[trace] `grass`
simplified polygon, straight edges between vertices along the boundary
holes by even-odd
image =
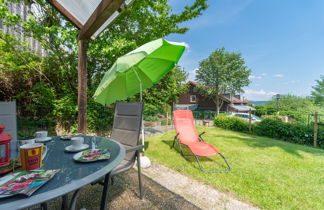
[[[228,160],[232,167],[232,171],[228,173],[204,173],[200,171],[194,158],[183,158],[177,149],[170,149],[175,132],[173,131],[147,139],[147,148],[146,153],[152,160],[160,163],[194,178],[209,184],[222,191],[232,193],[235,197],[249,202],[263,209],[324,209],[324,150],[289,143],[274,139],[256,136],[215,128],[197,127],[198,132],[207,131],[203,137],[205,141],[215,146]],[[225,165],[221,158],[216,156],[202,159],[203,166],[208,169],[225,169]]]

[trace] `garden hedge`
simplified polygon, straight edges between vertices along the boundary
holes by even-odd
[[[314,131],[312,126],[308,126],[297,124],[285,123],[278,119],[268,118],[264,118],[261,122],[252,124],[252,134],[278,139],[293,143],[312,146],[313,144]],[[221,128],[248,133],[249,131],[248,126],[248,122],[234,117],[216,116],[214,121],[214,125]],[[324,129],[319,128],[318,133],[318,145],[320,148],[324,148]]]

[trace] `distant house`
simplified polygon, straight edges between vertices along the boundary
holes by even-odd
[[[176,108],[179,109],[201,110],[205,110],[216,111],[216,107],[214,102],[212,100],[201,95],[196,91],[195,90],[195,86],[199,83],[191,81],[190,80],[188,91],[179,96],[179,101],[177,105],[176,103]],[[223,102],[222,106],[220,108],[220,112],[249,112],[250,108],[254,113],[255,109],[254,108],[247,105],[248,101],[241,99],[240,95],[230,96],[230,94],[224,94],[219,96],[222,98],[220,99],[224,101]]]

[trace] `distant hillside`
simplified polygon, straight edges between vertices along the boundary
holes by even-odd
[[[269,101],[249,101],[249,103],[256,105],[263,105]]]

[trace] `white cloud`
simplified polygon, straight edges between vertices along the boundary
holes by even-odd
[[[282,74],[276,74],[272,76],[279,78],[283,78],[285,76]]]
[[[189,71],[188,80],[190,81],[194,81],[196,77],[196,71],[199,69],[197,68],[191,71]]]
[[[251,75],[247,78],[252,79],[262,79],[262,76]]]
[[[243,96],[249,100],[256,101],[262,101],[271,100],[272,97],[276,94],[278,93],[271,91],[267,92],[262,89],[258,90],[250,89],[246,89],[243,95]]]
[[[261,76],[265,77],[265,76],[269,75],[266,73],[262,73]]]

